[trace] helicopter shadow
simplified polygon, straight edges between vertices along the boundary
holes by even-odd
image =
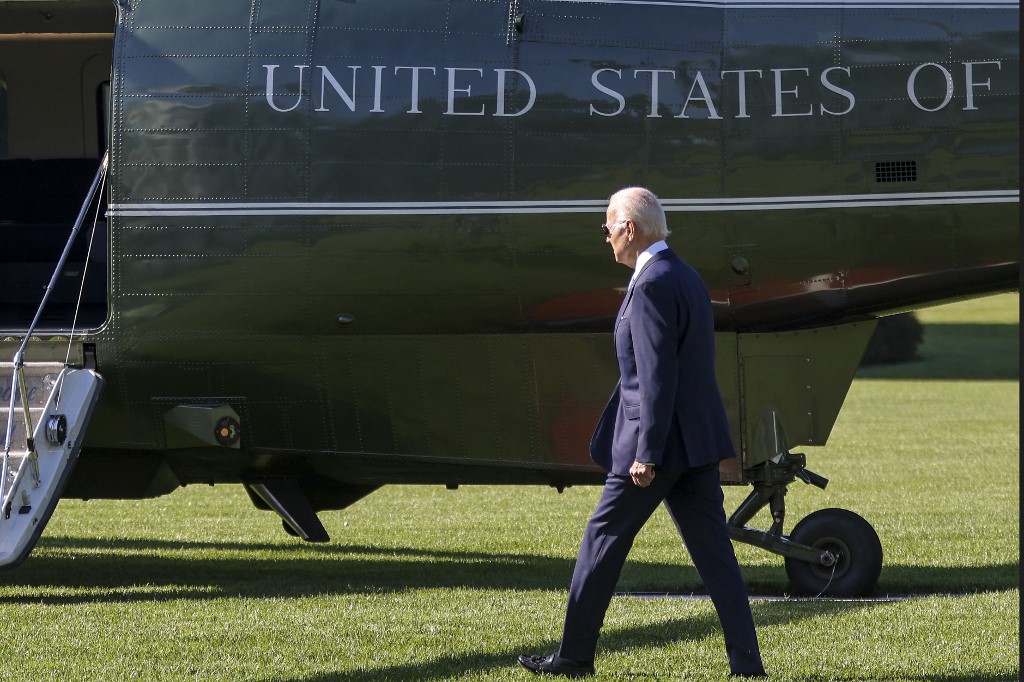
[[[43,538],[39,550],[19,568],[0,574],[0,604],[35,603],[52,604],[150,601],[191,599],[206,600],[226,597],[283,598],[330,594],[376,594],[421,589],[462,588],[526,591],[564,591],[568,587],[575,559],[534,553],[498,553],[439,550],[399,546],[186,542],[143,539],[101,539],[66,537]],[[931,595],[1013,589],[1018,587],[1019,561],[975,568],[898,566],[884,568],[878,593],[908,593]],[[618,586],[621,591],[702,594],[705,588],[697,572],[681,552],[679,563],[627,562]],[[789,585],[782,565],[741,567],[751,594],[785,595]]]

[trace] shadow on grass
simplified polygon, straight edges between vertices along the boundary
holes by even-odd
[[[884,566],[874,596],[905,594],[922,595],[940,595],[1012,590],[1020,586],[1020,561],[1009,561],[1000,564],[966,568],[959,566]],[[696,570],[689,564],[678,565],[627,563],[617,588],[620,592],[687,593],[704,594],[705,590]],[[790,594],[790,586],[780,557],[778,566],[740,566],[750,594],[755,595],[781,596]]]
[[[921,360],[889,365],[878,365],[862,368],[857,374],[857,379],[1015,380],[1019,379],[1019,324],[927,324],[925,328],[924,342],[920,352]]]
[[[477,653],[469,652],[417,663],[384,663],[375,668],[357,671],[342,671],[280,681],[278,682],[376,682],[380,680],[432,680],[451,679],[466,675],[482,675],[503,669],[518,670],[524,679],[533,679],[525,670],[521,670],[515,660],[519,654],[547,654],[557,650],[559,643],[557,639],[547,639],[518,650],[508,649],[499,652]],[[674,618],[650,624],[627,628],[607,628],[602,635],[598,647],[599,657],[649,647],[657,648],[680,642],[700,640],[709,637],[721,637],[721,627],[716,615],[703,615],[683,618]],[[823,608],[812,610],[803,608],[759,610],[755,615],[758,627],[790,623],[812,617],[837,617],[872,606],[858,603],[826,603]],[[612,677],[644,679],[679,679],[678,671],[661,669],[657,658],[651,658],[651,670],[638,670],[632,673],[612,673]],[[723,678],[728,669],[724,641],[721,646],[721,663]],[[597,660],[599,679],[607,679],[608,674],[600,674],[601,661]]]
[[[951,567],[917,566],[884,566],[878,585],[878,591],[893,594],[949,594],[1012,590],[1020,588],[1020,564],[1018,560],[994,565],[966,568],[962,566]]]
[[[528,554],[499,554],[439,551],[402,547],[297,544],[180,542],[123,539],[103,540],[44,537],[34,554],[19,568],[0,575],[0,589],[15,587],[65,590],[82,593],[50,596],[0,594],[0,603],[30,603],[121,602],[219,598],[234,596],[257,598],[398,592],[414,589],[454,588],[461,587],[528,590],[565,588],[571,575],[572,560]]]
[[[924,676],[917,678],[908,678],[913,681],[919,680],[922,682],[1019,682],[1019,676],[1014,674],[965,674],[963,675],[942,675],[938,676],[932,675]]]
[[[492,589],[522,591],[543,590],[562,592],[568,588],[574,559],[533,554],[498,554],[396,547],[181,542],[121,539],[110,540],[52,537],[43,539],[35,554],[17,569],[0,574],[0,590],[14,593],[0,594],[0,604],[128,603],[173,600],[209,600],[227,597],[282,598],[337,594],[376,594],[421,589]],[[968,569],[957,567],[886,567],[879,588],[887,593],[943,594],[1014,589],[1019,586],[1019,562]],[[703,583],[680,549],[680,564],[627,562],[618,590],[704,594]],[[787,594],[788,582],[781,561],[779,566],[742,567],[751,594]]]
[[[800,682],[891,682],[895,680],[899,682],[1019,682],[1019,675],[1010,673],[967,673],[952,675],[939,675],[923,673],[916,675],[901,675],[894,677],[890,672],[881,672],[874,674],[865,673],[850,677],[844,677],[833,674],[806,674],[799,677]],[[325,681],[332,678],[318,678]],[[795,679],[786,677],[782,679]]]
[[[549,639],[520,650],[507,649],[499,652],[467,653],[416,663],[384,663],[371,669],[356,671],[341,671],[274,681],[279,682],[368,682],[382,680],[434,680],[451,679],[468,675],[484,675],[508,668],[510,674],[519,667],[514,660],[520,654],[545,654],[557,650],[558,640]],[[666,669],[666,663],[655,656],[650,657],[650,669],[625,672],[601,672],[601,658],[609,654],[647,648],[659,648],[681,642],[722,636],[717,617],[709,615],[674,619],[631,628],[607,629],[600,639],[597,664],[599,679],[685,679],[685,673],[675,669]],[[848,614],[872,606],[858,603],[822,603],[812,609],[792,608],[799,605],[786,605],[782,608],[760,609],[755,614],[758,627],[788,624],[810,618],[843,618]],[[922,674],[918,676],[899,677],[908,682],[1006,682],[1017,680],[1016,676],[992,673],[952,675]],[[892,681],[891,673],[881,672],[874,676],[861,673],[849,678],[850,682]],[[833,674],[801,675],[800,682],[836,682],[845,678]],[[723,644],[721,654],[722,679],[726,677],[727,663]],[[523,670],[519,670],[523,679],[535,679]],[[770,661],[767,669],[772,673]]]

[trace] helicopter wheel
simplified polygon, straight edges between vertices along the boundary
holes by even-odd
[[[289,535],[293,537],[299,537],[299,534],[294,530],[290,524],[282,520],[282,525],[285,532]]]
[[[847,510],[833,508],[818,510],[798,522],[788,538],[794,542],[817,549],[828,550],[839,557],[833,567],[786,557],[785,566],[794,593],[804,595],[833,596],[842,597],[863,595],[874,588],[880,575],[882,566],[882,549],[878,536],[870,524],[860,516]]]

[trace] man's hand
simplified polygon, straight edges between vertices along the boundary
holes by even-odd
[[[655,473],[653,464],[645,463],[634,461],[630,468],[630,474],[635,485],[643,488],[647,487],[652,483]]]

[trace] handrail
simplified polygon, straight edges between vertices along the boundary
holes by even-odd
[[[26,433],[30,456],[36,455],[33,440],[33,428],[24,377],[24,354],[30,339],[41,318],[46,305],[61,273],[75,241],[108,167],[108,153],[104,153],[85,200],[80,210],[68,240],[56,266],[32,321],[25,333],[24,338],[13,359],[14,366],[5,437],[3,462],[0,474],[0,500],[5,500],[11,447],[13,439],[14,421],[16,398],[21,395],[25,415]]]

